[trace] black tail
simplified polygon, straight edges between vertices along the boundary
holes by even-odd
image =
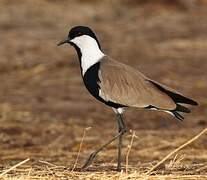
[[[172,99],[176,104],[177,105],[175,109],[173,110],[166,110],[179,120],[182,121],[184,120],[184,117],[179,113],[189,113],[192,111],[186,107],[179,104],[179,103],[184,104],[197,105],[199,104],[195,101],[189,98],[185,97],[182,95],[175,92],[173,92],[169,90],[168,89],[161,86],[160,84],[153,81],[149,80],[151,83],[161,91],[165,93],[172,98]]]
[[[171,111],[172,113],[178,120],[183,121],[184,119],[184,117],[180,115],[177,111]]]
[[[160,91],[164,92],[171,97],[176,104],[179,103],[194,105],[198,105],[199,104],[195,101],[189,98],[185,97],[182,95],[171,91],[166,89],[157,83],[153,81],[149,80],[152,84],[156,86]]]
[[[172,110],[169,110],[169,112],[171,112],[178,120],[183,121],[184,119],[184,118],[180,113],[179,115],[180,111],[182,113],[190,113],[191,112],[190,109],[186,108],[186,107],[179,104],[177,104],[176,109]]]
[[[176,109],[174,111],[182,112],[186,113],[190,113],[191,112],[190,109],[186,108],[186,107],[179,104],[177,104]]]
[[[173,110],[171,110],[161,109],[154,106],[150,105],[144,108],[149,109],[153,109],[162,111],[170,113],[172,115],[178,119],[178,120],[183,121],[184,119],[184,117],[180,114],[178,113],[189,113],[191,112],[190,109],[186,108],[186,107],[179,104],[175,104],[177,105],[175,109]]]

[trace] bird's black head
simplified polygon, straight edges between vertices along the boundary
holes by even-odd
[[[84,35],[87,35],[91,37],[96,40],[99,47],[101,49],[99,42],[94,32],[89,27],[83,26],[76,26],[72,28],[71,28],[69,32],[68,37],[64,40],[58,43],[58,47],[59,46],[63,44],[68,43],[72,45],[74,45],[72,41],[70,41],[77,37]]]
[[[89,27],[83,26],[76,26],[74,27],[69,31],[68,38],[72,39],[71,40],[76,37],[84,35],[87,35],[97,40],[97,38],[94,32]]]

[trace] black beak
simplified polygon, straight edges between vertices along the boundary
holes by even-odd
[[[70,38],[68,36],[67,38],[61,41],[57,44],[57,46],[64,45],[62,44],[69,43],[70,42]]]

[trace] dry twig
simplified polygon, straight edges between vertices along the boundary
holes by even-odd
[[[2,177],[9,172],[13,170],[19,166],[20,166],[25,163],[29,161],[31,159],[29,158],[26,159],[13,166],[2,173],[0,175],[0,179]]]
[[[57,165],[51,163],[46,161],[40,160],[39,161],[39,162],[44,164],[49,165],[55,167],[57,167]]]
[[[92,128],[90,127],[84,129],[82,138],[80,144],[78,152],[76,158],[75,162],[71,171],[74,171],[75,167],[76,169],[77,164],[80,154],[82,147],[83,142],[85,137],[86,131],[90,130]]]
[[[148,175],[149,175],[158,167],[170,157],[174,154],[177,153],[177,152],[185,147],[190,144],[197,139],[202,135],[207,132],[207,128],[205,128],[205,129],[191,139],[177,148],[166,156],[154,166],[145,174]]]
[[[135,135],[135,131],[132,131],[131,141],[129,145],[128,146],[128,150],[126,156],[126,174],[128,171],[128,162],[129,156],[133,143]]]

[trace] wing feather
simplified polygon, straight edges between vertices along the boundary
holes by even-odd
[[[149,79],[135,69],[131,67],[113,60],[107,56],[101,61],[100,66],[99,77],[100,81],[99,85],[100,87],[100,91],[99,95],[106,101],[110,101],[132,107],[146,107],[150,105],[154,106],[161,109],[167,109],[172,110],[176,108],[176,104],[173,100],[169,95],[162,91],[151,83]]]

